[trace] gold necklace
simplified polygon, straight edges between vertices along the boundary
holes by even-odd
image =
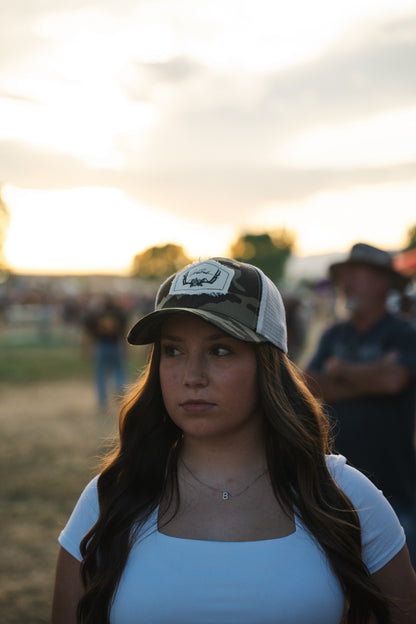
[[[263,476],[269,471],[266,469],[262,472],[252,481],[240,491],[236,493],[232,494],[227,490],[219,489],[212,486],[199,479],[191,470],[184,461],[181,456],[181,462],[185,468],[194,479],[195,480],[202,485],[216,492],[221,494],[222,500],[227,500],[233,497],[233,498],[237,497],[241,495],[245,492],[253,485]]]

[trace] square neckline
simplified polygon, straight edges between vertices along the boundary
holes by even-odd
[[[154,521],[156,533],[164,538],[186,542],[206,544],[256,544],[286,540],[294,536],[299,535],[299,530],[301,527],[298,517],[298,513],[294,512],[294,530],[288,534],[280,537],[259,539],[255,540],[220,540],[204,539],[185,537],[180,537],[167,534],[162,532],[159,527],[158,514],[159,516],[159,505],[155,510],[152,516],[152,523]]]

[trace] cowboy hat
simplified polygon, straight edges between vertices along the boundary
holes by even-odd
[[[384,272],[390,276],[391,280],[391,288],[402,291],[409,282],[409,278],[396,270],[393,265],[392,257],[388,252],[362,242],[353,245],[351,249],[349,255],[346,260],[332,264],[329,268],[329,274],[331,281],[336,282],[339,278],[340,271],[345,267],[356,265],[364,265],[376,268]]]

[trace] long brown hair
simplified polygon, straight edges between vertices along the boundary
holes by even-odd
[[[301,379],[300,375],[285,355],[270,343],[256,345],[259,388],[265,423],[267,460],[276,497],[287,512],[296,509],[305,525],[323,548],[342,586],[348,607],[344,620],[346,624],[364,624],[373,612],[380,624],[389,624],[388,603],[373,583],[362,559],[359,518],[350,501],[331,478],[326,465],[325,456],[328,451],[328,424],[325,415]],[[98,480],[99,518],[81,543],[82,575],[85,592],[78,606],[77,616],[79,624],[109,624],[111,606],[132,545],[139,529],[157,507],[166,493],[178,501],[177,462],[182,432],[169,418],[162,400],[159,376],[160,346],[155,343],[147,371],[121,409],[118,445],[107,459]]]

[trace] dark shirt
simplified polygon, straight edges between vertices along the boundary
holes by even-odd
[[[119,342],[125,339],[126,331],[126,315],[120,307],[114,304],[109,304],[88,314],[85,320],[85,326],[86,330],[93,339],[98,342]]]
[[[405,366],[412,375],[412,382],[402,391],[394,395],[371,395],[327,404],[327,410],[334,426],[335,442],[336,450],[347,457],[350,463],[370,477],[386,496],[408,505],[414,505],[416,498],[416,456],[414,443],[415,437],[416,393],[416,332],[410,324],[390,314],[386,315],[365,333],[358,333],[350,322],[342,322],[336,324],[324,332],[316,353],[312,358],[307,368],[310,371],[324,372],[325,363],[328,358],[334,356],[350,362],[367,363],[382,359],[387,353],[394,351],[398,353],[399,363]]]

